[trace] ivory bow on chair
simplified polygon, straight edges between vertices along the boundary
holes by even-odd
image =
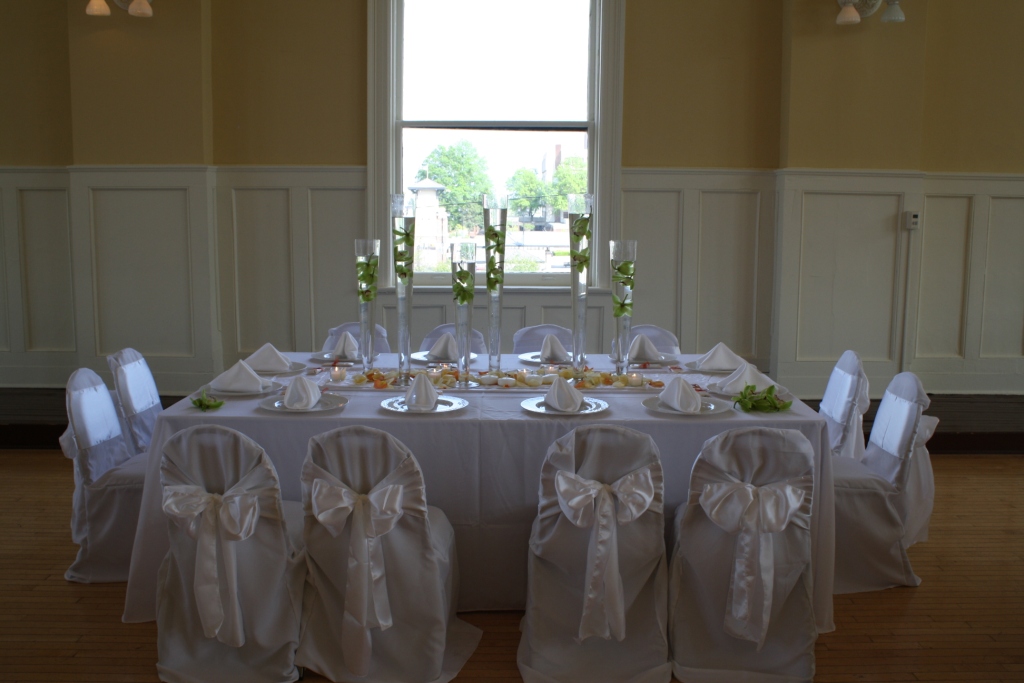
[[[196,604],[205,637],[216,638],[228,646],[239,647],[246,643],[238,597],[237,565],[235,543],[249,538],[255,532],[260,516],[280,520],[275,502],[280,493],[274,473],[261,463],[244,476],[224,494],[209,493],[200,486],[187,484],[165,485],[163,489],[163,510],[197,542],[194,584]],[[227,594],[221,595],[220,584],[222,571]]]
[[[426,516],[426,508],[421,496],[407,490],[408,486],[394,482],[406,479],[410,468],[415,468],[415,461],[409,458],[366,494],[359,494],[321,468],[316,467],[310,490],[311,514],[335,537],[339,537],[351,518],[347,577],[345,589],[345,610],[340,628],[343,653],[347,667],[357,676],[367,676],[372,654],[371,629],[376,627],[386,631],[393,623],[388,595],[382,537],[392,530],[406,512]]]
[[[559,470],[554,479],[559,506],[563,514],[578,528],[592,528],[588,547],[586,577],[582,615],[577,640],[581,642],[592,635],[607,639],[613,636],[620,642],[625,638],[625,610],[623,588],[618,559],[617,527],[634,521],[655,504],[655,488],[649,464],[626,475],[610,485],[583,478],[571,471]]]
[[[792,480],[759,486],[737,481],[722,481],[705,484],[699,499],[700,504],[709,518],[727,533],[738,534],[725,616],[725,631],[731,635],[757,643],[758,651],[763,646],[771,615],[774,580],[774,549],[771,534],[782,531],[792,522],[806,528],[810,526],[809,505],[803,506],[805,498],[809,500],[812,483],[809,475]]]

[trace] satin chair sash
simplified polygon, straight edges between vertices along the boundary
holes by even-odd
[[[555,476],[555,486],[559,506],[564,516],[578,528],[591,528],[587,557],[587,564],[582,613],[577,640],[581,642],[591,636],[622,641],[625,637],[625,611],[622,580],[618,560],[617,527],[634,521],[650,508],[660,512],[661,501],[655,501],[655,487],[649,465],[629,473],[610,485],[581,477],[573,472],[560,469]]]
[[[738,535],[724,621],[725,631],[731,635],[757,643],[758,650],[762,649],[770,621],[774,584],[774,549],[771,534],[781,532],[791,523],[810,529],[810,500],[813,483],[810,475],[764,485],[759,487],[737,480],[727,473],[718,471],[723,480],[704,483],[699,496],[699,503],[709,518],[726,533]]]
[[[251,537],[255,531],[260,517],[281,520],[278,502],[279,488],[274,471],[262,461],[223,494],[208,493],[203,487],[191,484],[166,484],[163,488],[163,509],[168,516],[196,541],[195,575],[193,588],[198,612],[205,637],[216,639],[231,647],[239,647],[246,643],[238,594],[236,544]],[[227,592],[221,593],[221,578]]]
[[[387,587],[383,537],[395,527],[404,514],[426,517],[427,513],[421,478],[410,476],[418,472],[414,458],[408,458],[366,494],[359,494],[325,470],[310,462],[303,473],[304,484],[309,488],[309,512],[336,539],[350,523],[350,534],[345,593],[345,610],[339,625],[335,613],[328,611],[328,617],[336,631],[340,631],[342,650],[347,667],[357,676],[368,675],[372,655],[371,629],[388,630],[393,624]]]

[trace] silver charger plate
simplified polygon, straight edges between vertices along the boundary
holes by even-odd
[[[259,376],[288,376],[300,374],[306,370],[307,366],[301,362],[294,361],[290,363],[290,368],[286,371],[266,371],[254,370]]]
[[[637,361],[629,361],[629,366],[638,366],[646,364],[649,365],[668,365],[676,362],[677,358],[676,356],[668,354],[660,354],[660,358],[656,359]]]
[[[273,381],[269,388],[256,392],[235,392],[212,389],[210,384],[206,384],[200,388],[199,393],[205,391],[208,397],[219,399],[252,398],[266,396],[284,389],[284,385],[279,382]]]
[[[337,361],[339,366],[345,367],[349,367],[361,362],[360,358],[353,359],[337,357],[333,352],[316,352],[311,355],[310,360],[320,363],[326,363],[330,364]],[[375,355],[374,360],[377,359]]]
[[[740,392],[725,392],[720,390],[719,383],[712,382],[707,385],[707,390],[715,395],[729,400]],[[775,395],[782,400],[791,400],[793,397],[786,388],[779,385],[775,385],[776,387]]]
[[[697,361],[689,361],[683,364],[684,368],[693,372],[706,375],[728,375],[735,371],[736,368],[729,370],[714,370],[700,369],[696,367]]]
[[[527,411],[539,414],[554,415],[589,415],[602,412],[608,408],[608,403],[602,400],[587,396],[584,397],[582,406],[578,412],[566,412],[556,410],[545,403],[545,396],[538,396],[526,399],[521,402],[521,406]]]
[[[394,412],[410,415],[430,415],[453,412],[463,409],[468,405],[468,401],[459,397],[449,396],[439,396],[433,410],[431,411],[424,411],[410,410],[406,404],[404,396],[396,396],[382,401],[381,406],[385,409]]]
[[[731,402],[716,398],[708,397],[701,397],[701,411],[698,413],[684,413],[675,410],[661,402],[659,396],[652,396],[642,401],[642,405],[647,409],[653,412],[661,413],[681,417],[702,417],[723,415],[733,410]]]
[[[269,397],[264,399],[259,402],[259,407],[263,409],[271,411],[297,414],[300,413],[307,413],[326,412],[341,409],[347,404],[349,399],[343,396],[336,394],[326,392],[321,394],[320,400],[312,408],[306,409],[292,409],[285,406],[283,397]]]
[[[542,361],[540,352],[529,352],[518,355],[519,360],[525,363],[534,365],[549,364],[558,366],[571,365],[572,361],[571,360],[571,350],[567,350],[570,355],[570,358],[565,361],[560,362],[552,361]]]
[[[454,364],[458,362],[457,360],[444,361],[436,360],[428,358],[428,351],[418,351],[410,354],[410,358],[413,362],[422,363],[450,363]],[[477,354],[473,352],[470,353],[471,360],[475,360],[477,358]]]

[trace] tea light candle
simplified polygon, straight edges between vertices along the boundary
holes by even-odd
[[[441,377],[443,373],[442,369],[439,367],[431,367],[427,369],[427,375],[431,382],[436,384]]]
[[[542,374],[547,375],[553,375],[557,374],[558,370],[558,366],[553,364],[549,364],[542,367]]]
[[[332,381],[342,381],[345,379],[347,374],[345,368],[337,366],[332,366],[330,370],[330,374]]]
[[[627,376],[627,380],[628,386],[633,387],[638,387],[642,386],[643,382],[643,375],[638,372],[630,372]]]

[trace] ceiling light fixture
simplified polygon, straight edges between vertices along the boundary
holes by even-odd
[[[126,10],[131,16],[148,18],[153,16],[153,11],[150,4],[151,0],[114,0],[115,4],[122,9]],[[86,14],[92,16],[111,16],[110,7],[105,0],[89,0],[86,10]]]
[[[836,20],[837,25],[850,25],[860,23],[862,17],[866,17],[875,13],[881,5],[882,0],[836,0],[841,8]],[[905,21],[905,16],[899,5],[900,0],[886,0],[888,6],[882,15],[881,20],[886,23],[896,23]]]

